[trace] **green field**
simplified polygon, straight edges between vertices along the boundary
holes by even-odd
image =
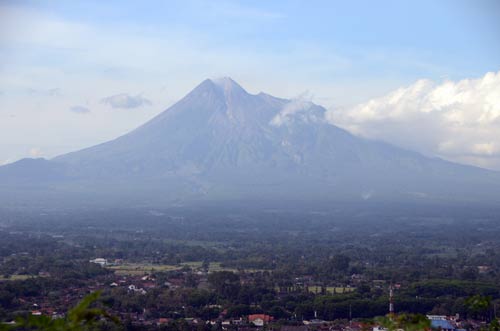
[[[119,265],[106,267],[111,270],[114,270],[115,274],[122,275],[143,275],[148,274],[154,272],[161,272],[168,271],[179,270],[187,266],[194,270],[198,269],[202,267],[203,262],[199,261],[192,262],[186,262],[179,265],[163,265],[159,264],[137,263],[127,263]],[[218,262],[214,262],[209,264],[209,272],[223,271],[235,271],[235,269],[221,267],[221,264]]]
[[[333,287],[329,286],[325,288],[325,289],[328,294],[344,294],[353,292],[356,289],[353,287]],[[310,293],[321,294],[322,290],[321,286],[308,286],[307,289]],[[293,286],[286,289],[289,291],[297,291],[304,290],[303,287],[297,287]],[[274,290],[279,291],[280,287],[276,286]]]
[[[131,263],[124,264],[113,266],[109,266],[108,269],[114,270],[115,274],[120,275],[143,275],[148,274],[152,272],[156,272],[176,270],[183,268],[181,266],[167,265],[153,264]]]
[[[356,289],[355,288],[349,287],[326,287],[326,292],[332,294],[343,294],[352,292]],[[309,292],[317,294],[321,293],[321,289],[322,290],[320,286],[309,286],[308,289]]]
[[[12,275],[9,277],[5,277],[1,276],[0,279],[0,281],[8,281],[25,280],[30,278],[34,278],[39,276],[29,275]]]

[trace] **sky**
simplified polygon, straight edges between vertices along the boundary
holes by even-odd
[[[494,0],[348,1],[95,1],[7,1],[0,1],[0,164],[10,163],[24,157],[51,157],[112,139],[131,130],[166,109],[206,78],[230,76],[251,93],[265,92],[279,97],[292,98],[307,93],[313,101],[326,107],[328,120],[357,134],[454,161],[500,170],[500,2]]]

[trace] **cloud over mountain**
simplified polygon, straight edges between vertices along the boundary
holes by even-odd
[[[329,111],[327,116],[330,122],[345,128],[356,134],[366,137],[386,141],[431,155],[437,155],[452,160],[496,169],[500,169],[500,72],[490,72],[477,79],[467,79],[438,83],[428,80],[420,80],[409,86],[400,88],[384,96],[373,99],[349,109],[336,109]]]
[[[38,148],[36,147],[34,147],[29,150],[29,154],[32,158],[36,158],[43,157],[44,153]]]
[[[306,92],[293,99],[288,102],[278,114],[274,116],[270,123],[271,125],[278,126],[289,123],[291,119],[298,113],[301,112],[304,118],[306,118],[309,111],[314,105],[311,100],[311,96],[309,96],[307,92]]]
[[[119,108],[126,109],[137,108],[143,106],[151,105],[152,104],[150,100],[140,95],[133,96],[126,93],[121,93],[123,94],[118,94],[107,97],[102,99],[101,102],[110,106],[113,108]]]
[[[75,106],[71,106],[69,110],[77,114],[86,114],[90,112],[90,109],[86,107],[77,105]]]

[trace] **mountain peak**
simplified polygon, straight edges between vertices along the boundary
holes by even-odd
[[[211,82],[223,92],[225,96],[239,94],[248,94],[245,89],[242,88],[239,84],[229,77],[221,77],[214,79],[210,79]]]
[[[248,97],[250,94],[237,83],[229,77],[221,77],[223,78],[211,79],[206,79],[203,81],[193,90],[186,96],[189,98],[198,97],[217,96],[222,97],[225,101],[239,99]]]
[[[225,76],[217,78],[211,79],[210,79],[214,84],[222,88],[234,87],[238,87],[242,89],[242,87],[230,77],[226,76]]]

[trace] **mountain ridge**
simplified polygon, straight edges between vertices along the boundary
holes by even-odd
[[[403,197],[426,199],[436,198],[470,200],[486,199],[497,201],[500,194],[500,174],[491,171],[428,157],[387,144],[358,137],[325,121],[323,107],[303,99],[289,100],[274,97],[264,93],[250,94],[228,77],[218,80],[206,79],[175,104],[149,121],[128,133],[110,141],[56,157],[50,160],[31,163],[24,161],[0,167],[0,188],[32,185],[62,192],[83,190],[111,195],[136,194],[143,199],[155,193],[169,199],[223,199],[259,197],[275,199],[330,197],[334,199],[366,200],[378,197],[397,200]]]

